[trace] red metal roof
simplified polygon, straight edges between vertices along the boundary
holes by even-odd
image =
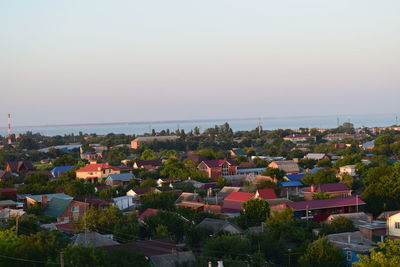
[[[227,196],[224,200],[222,210],[223,212],[234,213],[240,212],[243,201],[244,202],[252,198],[254,198],[255,194],[254,193],[238,192],[233,192]]]
[[[119,168],[109,165],[105,163],[98,163],[94,164],[87,164],[86,166],[82,167],[75,171],[80,172],[92,172],[101,171],[105,169],[120,170]]]
[[[345,185],[346,184],[340,183],[332,183],[328,184],[324,184],[316,185],[314,187],[314,192],[322,192],[320,193],[335,192],[347,191],[352,190]],[[311,187],[304,189],[305,192],[311,192]]]
[[[309,209],[310,210],[316,209],[331,208],[348,206],[361,205],[365,205],[365,202],[363,201],[357,196],[358,197],[338,198],[326,199],[318,200],[314,200],[295,202],[290,202],[286,204],[289,207],[295,210],[296,211],[305,210]]]
[[[265,200],[270,199],[275,199],[277,198],[276,194],[274,190],[270,188],[265,188],[267,189],[261,189],[257,190],[259,197]]]
[[[238,192],[233,192],[227,196],[224,200],[224,201],[228,200],[233,201],[243,202],[254,197],[255,195],[254,193]]]

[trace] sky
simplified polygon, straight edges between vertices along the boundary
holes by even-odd
[[[249,1],[237,0],[148,0],[144,1],[126,0],[63,0],[0,0],[0,118],[0,124],[6,124],[8,113],[12,113],[14,125],[26,125],[205,119],[376,113],[395,113],[399,111],[400,81],[400,0],[253,0]]]

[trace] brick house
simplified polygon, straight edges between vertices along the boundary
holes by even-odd
[[[230,160],[206,160],[202,162],[198,165],[198,169],[202,172],[206,174],[208,178],[216,179],[217,178],[225,176],[236,175],[237,173],[237,168],[238,166],[234,161]]]
[[[83,179],[89,181],[93,183],[97,180],[97,181],[101,181],[102,180],[111,174],[118,174],[120,173],[120,169],[116,167],[108,165],[109,164],[103,163],[97,163],[93,161],[83,167],[81,167],[75,171],[76,173],[76,177],[80,179]]]
[[[317,193],[326,193],[334,197],[339,198],[343,198],[350,197],[352,192],[352,190],[344,184],[342,183],[332,183],[328,184],[312,185],[311,186],[302,190],[303,195],[306,200],[312,200],[314,195]]]
[[[17,189],[15,188],[0,188],[0,199],[3,198],[16,197],[17,193]]]
[[[22,174],[22,175],[28,172],[29,171],[35,170],[35,169],[31,162],[26,160],[22,161],[12,161],[7,163],[6,166],[5,171],[11,173],[15,173]]]
[[[43,214],[46,216],[53,217],[57,218],[57,222],[61,222],[66,223],[79,220],[83,218],[85,214],[89,207],[88,203],[78,201],[71,199],[66,199],[54,197],[49,201],[48,201],[46,196],[42,197],[41,204],[43,208]]]

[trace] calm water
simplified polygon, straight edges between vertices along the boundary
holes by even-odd
[[[120,123],[100,124],[78,125],[39,126],[27,127],[14,127],[13,133],[22,133],[29,131],[49,136],[69,134],[73,133],[78,134],[79,132],[86,133],[95,133],[100,135],[110,133],[139,134],[147,133],[154,129],[157,131],[169,129],[174,132],[178,127],[188,132],[197,126],[202,131],[208,128],[228,122],[234,131],[243,130],[250,130],[256,128],[258,124],[258,119],[254,118],[252,119],[232,119],[210,120],[186,121],[156,122],[142,122]],[[372,114],[370,115],[314,116],[294,117],[280,117],[270,118],[266,117],[261,119],[262,128],[271,130],[281,128],[284,129],[313,128],[333,128],[337,126],[337,117],[341,123],[351,121],[356,127],[365,126],[369,127],[380,126],[388,126],[396,124],[396,114]],[[0,128],[0,135],[6,136],[7,132],[6,127]]]

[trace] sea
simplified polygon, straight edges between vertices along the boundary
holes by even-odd
[[[266,117],[256,118],[244,118],[238,119],[232,118],[228,119],[190,120],[183,120],[136,122],[95,123],[91,124],[48,125],[30,126],[17,126],[12,128],[12,133],[18,134],[28,132],[39,133],[46,136],[52,136],[70,134],[79,134],[80,132],[90,134],[104,135],[110,133],[120,133],[132,135],[133,134],[138,135],[151,132],[152,130],[159,131],[168,129],[172,132],[178,129],[182,129],[188,132],[198,126],[201,131],[227,122],[234,131],[257,129],[259,121],[264,130],[283,129],[316,128],[333,128],[345,122],[349,122],[353,123],[355,127],[382,127],[396,125],[398,124],[397,114],[392,113],[390,114],[375,114],[341,115],[309,116]],[[0,135],[7,136],[7,127],[0,127]]]

